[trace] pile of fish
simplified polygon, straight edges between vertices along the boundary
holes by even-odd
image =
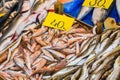
[[[13,19],[11,23],[6,27],[5,26],[5,30],[2,30],[2,33],[0,37],[0,51],[1,51],[8,47],[12,43],[18,39],[24,31],[25,30],[27,30],[35,27],[43,22],[48,12],[49,8],[52,8],[50,7],[55,5],[53,4],[58,0],[44,0],[46,1],[42,0],[24,0],[23,3],[22,8],[15,18],[16,19]]]
[[[20,0],[18,1],[23,1],[22,7],[20,11],[16,16],[14,20],[10,23],[2,34],[0,38],[0,76],[2,76],[8,80],[120,80],[120,28],[112,29],[108,29],[103,32],[104,33],[99,34],[95,34],[91,33],[94,31],[87,29],[86,26],[81,24],[77,21],[74,22],[70,31],[64,31],[56,29],[50,28],[51,27],[41,25],[43,22],[50,8],[57,1],[55,0],[24,0]],[[4,2],[0,2],[0,7],[1,5],[2,7]],[[16,5],[19,2],[14,0]],[[1,8],[0,8],[1,11],[3,9]]]
[[[20,80],[24,79],[31,80],[45,80],[50,77],[55,73],[62,69],[64,69],[68,64],[79,56],[82,55],[81,52],[81,50],[83,46],[81,46],[83,41],[86,40],[87,40],[94,35],[91,30],[88,30],[79,24],[79,22],[75,22],[73,25],[71,30],[69,31],[63,31],[56,29],[48,28],[50,27],[40,26],[40,25],[34,29],[31,29],[24,33],[17,41],[17,42],[10,47],[1,54],[0,59],[0,75],[4,76],[7,80],[11,80],[13,79]],[[76,67],[72,70],[76,70],[78,68]],[[70,71],[72,71],[71,68]],[[81,64],[80,62],[79,64]],[[66,74],[68,74],[67,72]]]
[[[75,22],[71,30],[67,32],[66,31],[62,31],[43,26],[38,26],[37,28],[29,30],[29,31],[25,33],[20,37],[16,43],[3,52],[3,53],[5,53],[0,56],[0,75],[4,76],[7,80],[24,80],[22,79],[29,80],[120,80],[120,28],[115,29],[111,29],[105,30],[102,34],[96,35],[92,34],[91,31],[88,31],[77,22]]]

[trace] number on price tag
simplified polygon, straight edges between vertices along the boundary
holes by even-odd
[[[112,3],[114,1],[112,0],[85,0],[83,4],[83,6],[96,7],[98,7],[108,9]]]
[[[46,18],[44,23],[42,24],[45,26],[47,26],[53,28],[62,30],[66,30],[66,31],[70,30],[74,21],[74,19],[69,17],[57,14],[53,12],[49,12]]]

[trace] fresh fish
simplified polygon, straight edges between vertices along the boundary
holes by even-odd
[[[104,73],[101,79],[106,79],[109,75],[109,73],[110,75],[113,70],[113,68],[109,70]]]
[[[0,41],[0,51],[2,51],[10,45],[13,41],[11,41],[11,37],[9,37],[7,38],[2,41]],[[1,54],[2,54],[2,53],[1,52]]]
[[[6,78],[11,79],[13,78],[7,73],[2,71],[0,71],[0,75],[1,75]]]
[[[60,58],[63,58],[63,60],[66,56],[64,54],[57,51],[50,49],[46,49],[50,52],[52,52],[50,53]]]
[[[53,73],[52,79],[54,80],[58,79],[57,80],[61,79],[70,74],[75,72],[79,67],[80,66],[75,66],[77,67],[69,67],[61,70],[54,74]]]
[[[94,36],[94,37],[86,41],[85,42],[84,44],[82,44],[83,47],[81,48],[81,53],[84,53],[86,50],[90,50],[90,49],[86,49],[90,47],[90,45],[91,45],[95,47],[95,45],[97,45],[97,43],[100,41],[100,35]],[[86,44],[86,43],[88,43]],[[92,43],[92,44],[91,44]],[[84,46],[83,45],[84,45]],[[93,48],[94,49],[94,48]]]
[[[42,49],[43,53],[47,56],[53,61],[56,60],[54,58],[49,51]]]
[[[92,74],[90,80],[100,80],[101,77],[104,72],[104,70],[101,70],[100,72],[96,74]]]
[[[110,62],[114,59],[114,56],[109,56],[111,57],[107,57],[104,61],[94,72],[95,73],[96,73],[105,68],[109,63]]]
[[[4,71],[7,73],[13,76],[13,77],[17,76],[26,77],[23,73],[22,75],[22,71],[18,71],[6,70],[8,71]]]
[[[15,64],[13,61],[14,60],[9,61],[1,70],[5,70],[14,66]]]
[[[119,17],[120,17],[120,6],[119,3],[120,5],[120,0],[116,0],[116,6]]]
[[[120,46],[119,46],[115,48],[110,52],[108,52],[104,53],[104,55],[96,61],[94,62],[92,66],[92,70],[96,69],[103,61],[104,60],[112,54],[115,54],[111,56],[115,56],[115,55],[119,54],[120,48]]]
[[[43,5],[42,4],[40,6],[38,6],[38,8],[34,11],[34,14],[32,14],[27,17],[26,18],[21,24],[19,24],[18,26],[22,26],[17,28],[16,32],[14,34],[17,34],[18,36],[16,38],[18,38],[20,34],[21,35],[22,31],[29,25],[33,24],[33,23],[41,23],[45,18],[47,16],[47,11],[51,5],[52,6],[56,2],[56,0],[53,0],[51,1],[51,0],[50,1],[45,1],[45,3]],[[43,9],[41,10],[41,8]],[[43,7],[43,8],[42,7]]]
[[[80,55],[80,47],[78,42],[76,42],[76,55]]]
[[[43,76],[42,78],[46,80],[51,80],[52,76]]]
[[[118,39],[114,40],[112,44],[102,53],[97,57],[102,57],[103,54],[111,51],[119,47],[120,42],[120,38],[116,38]]]
[[[78,15],[77,19],[80,20],[84,18],[86,16],[91,12],[93,8],[91,7],[83,6],[80,11]]]
[[[81,63],[79,65],[83,65],[87,58],[83,56],[81,56],[71,61],[68,61],[70,62],[66,65],[69,66],[78,65],[78,63]]]
[[[102,22],[106,19],[110,12],[113,6],[114,2],[114,0],[112,4],[109,8],[110,9],[105,10],[107,9],[101,8],[94,8],[93,15],[92,16],[92,20],[95,26],[98,22]]]
[[[41,50],[39,50],[37,51],[31,55],[30,56],[31,62],[30,60],[31,64],[40,56],[41,52]]]
[[[25,64],[23,60],[24,59],[19,58],[15,57],[17,58],[14,58],[15,65],[16,63],[20,68],[24,68]]]
[[[8,24],[14,20],[14,19],[18,14],[19,13],[20,13],[22,7],[23,1],[24,0],[14,1],[15,0],[6,2],[5,7],[8,7],[9,9],[8,13],[6,13],[4,17],[1,18],[0,23],[1,23],[0,26],[1,26],[0,30],[1,32],[3,28],[4,29]],[[13,14],[14,14],[10,19],[8,18]],[[7,3],[8,3],[8,4],[7,5]],[[19,3],[19,4],[18,5],[18,3]],[[11,7],[11,5],[12,5],[12,6]],[[6,21],[5,22],[5,20],[6,20]]]
[[[62,80],[71,80],[71,76],[73,75],[69,75],[67,76]]]
[[[26,64],[27,68],[31,70],[31,63],[29,51],[28,52],[25,48],[24,51],[24,60]]]
[[[112,33],[113,30],[111,29],[107,30],[105,30],[101,35],[101,42],[105,39],[109,37]]]
[[[98,44],[95,50],[96,55],[100,55],[98,54],[102,52],[106,49],[107,49],[112,42],[110,38],[106,38],[106,39],[102,41],[102,42]]]
[[[115,60],[113,72],[108,76],[106,80],[119,80],[120,78],[120,56],[118,56],[116,60]]]
[[[88,69],[86,64],[84,64],[81,72],[80,78],[77,80],[86,80],[86,79],[88,76]]]
[[[79,77],[81,70],[81,68],[79,69],[71,76],[71,80],[77,80],[78,76]]]
[[[36,70],[34,70],[32,74],[29,75],[33,75],[40,72],[41,68],[47,63],[47,60],[45,59],[41,59],[37,66]]]

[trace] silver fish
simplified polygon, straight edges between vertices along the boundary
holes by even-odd
[[[113,42],[105,51],[98,56],[100,58],[103,54],[107,55],[105,53],[109,52],[118,47],[120,43],[120,37],[115,40]]]
[[[92,70],[95,70],[104,60],[112,54],[112,56],[114,56],[118,54],[119,54],[120,48],[120,46],[117,47],[113,49],[112,50],[111,52],[109,51],[105,53],[104,54],[103,56],[94,62],[92,66]]]
[[[52,76],[53,80],[57,80],[61,79],[70,74],[75,72],[79,67],[80,66],[75,66],[77,67],[68,67],[59,71]]]
[[[120,56],[118,56],[115,62],[113,72],[108,76],[107,80],[119,80],[120,78]]]
[[[112,33],[112,30],[110,28],[109,30],[105,30],[101,35],[101,42],[105,39],[109,37]]]
[[[24,68],[25,64],[23,59],[15,57],[14,60],[15,64],[19,66],[20,68]]]
[[[119,17],[120,19],[120,0],[116,0],[116,6]]]
[[[112,4],[109,8],[110,9],[105,10],[107,9],[101,8],[95,8],[93,12],[92,19],[92,20],[95,26],[98,22],[102,22],[106,19],[110,12],[113,6],[114,0]]]
[[[106,48],[107,49],[112,42],[110,38],[106,38],[106,39],[102,41],[102,42],[98,44],[95,50],[95,52],[98,56],[99,54],[99,53],[103,52]]]
[[[86,79],[88,76],[88,67],[87,69],[88,65],[84,64],[82,70],[81,76],[80,76],[79,80],[86,80]]]
[[[102,79],[106,79],[113,70],[113,68],[109,70],[104,73],[101,79],[104,80]]]
[[[79,69],[71,76],[71,80],[75,80],[79,77],[81,70],[81,68]]]
[[[80,11],[77,18],[79,20],[83,19],[85,16],[89,14],[89,12],[91,12],[93,8],[91,7],[83,6]]]

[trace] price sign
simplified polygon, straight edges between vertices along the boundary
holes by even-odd
[[[44,23],[42,24],[45,26],[53,28],[62,30],[66,30],[66,31],[70,30],[74,21],[74,19],[69,17],[58,14],[57,14],[53,12],[49,12],[46,18]]]
[[[108,9],[112,3],[114,1],[112,0],[85,0],[83,4],[83,6],[96,7],[98,7]]]

